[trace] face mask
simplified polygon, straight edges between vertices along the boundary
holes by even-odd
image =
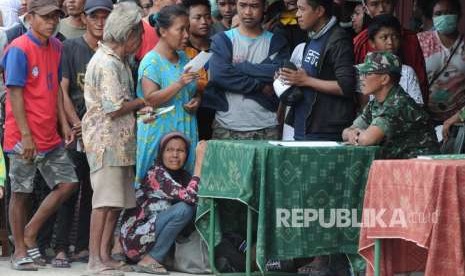
[[[352,21],[348,21],[350,22],[339,22],[340,27],[345,28],[352,28],[353,24]]]
[[[433,17],[433,21],[434,29],[438,31],[441,34],[449,34],[454,33],[457,29],[458,15],[454,14],[455,15],[445,15],[437,16]]]

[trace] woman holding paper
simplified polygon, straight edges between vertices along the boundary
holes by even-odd
[[[198,141],[197,123],[195,114],[200,103],[200,96],[196,95],[196,80],[199,75],[195,72],[190,72],[189,68],[183,69],[189,60],[184,51],[188,41],[188,28],[189,24],[187,11],[183,7],[175,5],[162,8],[158,14],[154,14],[149,17],[149,21],[155,28],[160,38],[158,44],[143,59],[140,64],[138,75],[137,95],[156,110],[156,108],[174,106],[174,110],[159,115],[155,112],[152,116],[152,120],[148,122],[139,118],[137,128],[137,151],[136,174],[136,187],[145,176],[149,168],[153,164],[158,148],[160,138],[168,132],[177,131],[184,133],[191,142],[190,151],[194,150]],[[192,173],[195,156],[189,155],[185,168]]]

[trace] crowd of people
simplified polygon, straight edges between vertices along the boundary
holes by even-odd
[[[72,261],[86,262],[89,275],[121,275],[136,268],[140,273],[167,274],[165,261],[179,233],[194,220],[203,159],[209,139],[337,141],[356,146],[379,145],[382,159],[410,158],[426,154],[437,154],[465,118],[465,39],[458,29],[462,8],[459,0],[437,0],[415,1],[412,30],[404,28],[394,14],[397,0],[285,0],[268,3],[264,0],[122,0],[115,4],[112,0],[8,0],[1,3],[0,54],[2,121],[3,157],[0,163],[0,199],[7,194],[9,201],[8,216],[14,250],[11,259],[12,270],[34,270],[50,261],[54,267],[69,268]],[[333,275],[326,256],[318,256],[298,270],[309,275]],[[195,72],[186,64],[203,51],[212,54],[203,69]],[[46,248],[54,248],[54,258],[47,260]],[[76,233],[74,240],[69,237],[73,229]],[[2,187],[6,179],[8,190]]]

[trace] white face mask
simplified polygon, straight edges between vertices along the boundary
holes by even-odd
[[[345,28],[352,28],[353,24],[352,21],[348,21],[350,22],[339,22],[340,27]]]

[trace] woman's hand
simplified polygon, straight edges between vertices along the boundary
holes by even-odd
[[[198,142],[196,149],[196,158],[195,162],[194,175],[198,176],[199,178],[201,175],[201,170],[207,145],[207,141],[203,140],[202,140]]]
[[[140,115],[145,115],[143,119],[143,123],[148,124],[146,123],[150,123],[154,121],[155,121],[156,117],[157,116],[153,116],[149,115],[153,112],[153,107],[151,106],[147,106],[137,111],[137,114]]]
[[[183,73],[178,81],[179,84],[183,87],[190,83],[191,82],[196,80],[199,78],[199,74],[196,72],[189,72],[190,68],[186,68],[186,69]]]
[[[4,188],[0,186],[0,199],[2,199],[4,195]]]
[[[461,121],[459,115],[459,113],[457,113],[451,117],[445,121],[444,121],[442,133],[443,137],[443,141],[445,142],[447,141],[450,130],[451,127],[455,124],[460,122]]]
[[[309,86],[308,83],[310,79],[310,78],[307,74],[303,69],[294,70],[287,68],[281,68],[279,72],[279,74],[282,80],[287,84],[293,86],[300,86],[298,87],[305,86]]]
[[[201,100],[199,96],[195,96],[197,97],[193,97],[188,103],[184,104],[184,108],[188,113],[195,114],[197,111],[200,105]]]

